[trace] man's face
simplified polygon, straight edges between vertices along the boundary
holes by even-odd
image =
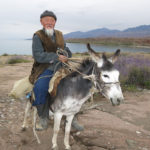
[[[54,18],[49,16],[46,16],[42,18],[41,19],[40,21],[41,23],[45,29],[54,29],[55,25],[56,22]]]

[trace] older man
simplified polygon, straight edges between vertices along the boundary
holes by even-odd
[[[43,27],[43,29],[36,31],[33,36],[32,50],[34,61],[34,62],[31,73],[29,79],[32,84],[34,84],[34,89],[33,89],[35,96],[35,100],[32,106],[36,106],[39,118],[39,124],[35,125],[38,130],[42,130],[47,128],[48,124],[49,112],[50,96],[48,92],[49,85],[49,81],[50,81],[55,71],[59,69],[61,67],[62,63],[67,61],[67,57],[63,55],[57,55],[56,52],[59,48],[63,49],[67,52],[69,57],[73,56],[72,55],[72,54],[68,47],[67,48],[62,34],[63,33],[59,31],[54,29],[57,19],[56,15],[51,11],[46,10],[41,14],[40,19],[41,24]],[[79,125],[78,124],[75,118],[72,125],[78,130],[83,130],[83,127]]]

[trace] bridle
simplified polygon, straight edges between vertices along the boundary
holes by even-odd
[[[93,73],[95,75],[95,79],[93,81],[95,89],[96,87],[101,93],[103,91],[106,86],[107,88],[107,85],[115,84],[119,84],[120,86],[120,82],[119,81],[117,82],[106,82],[102,81],[100,77],[101,71],[98,67],[97,67],[96,62],[93,67],[92,75]]]

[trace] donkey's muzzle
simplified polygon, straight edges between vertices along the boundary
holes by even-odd
[[[123,101],[125,99],[121,98],[117,98],[117,99],[110,98],[110,100],[113,106],[120,105]]]

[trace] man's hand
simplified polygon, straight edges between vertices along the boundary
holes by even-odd
[[[59,61],[61,61],[63,63],[67,62],[68,58],[67,57],[63,55],[59,55],[59,59],[58,57]]]

